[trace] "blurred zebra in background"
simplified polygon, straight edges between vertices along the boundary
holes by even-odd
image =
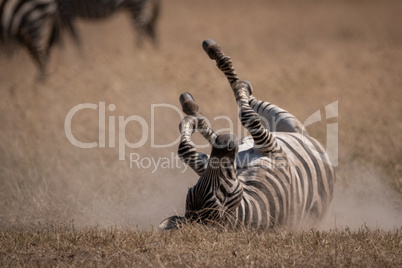
[[[41,77],[44,76],[49,56],[50,49],[59,36],[59,22],[57,12],[57,4],[56,0],[0,0],[0,42],[6,53],[11,53],[15,48],[16,43],[18,43],[27,49],[35,62],[39,68]]]
[[[252,95],[253,90],[249,81],[240,81],[233,67],[230,57],[222,53],[220,47],[211,40],[205,40],[203,46],[210,58],[216,60],[218,67],[225,75],[230,83],[240,111],[239,116],[241,122],[251,135],[239,141],[231,134],[216,134],[209,126],[206,119],[198,111],[198,107],[189,92],[182,94],[180,98],[184,113],[187,114],[180,123],[181,138],[178,153],[181,159],[195,171],[200,177],[196,185],[188,190],[186,201],[185,216],[173,216],[164,220],[159,227],[163,229],[172,229],[185,222],[212,223],[227,226],[241,226],[253,228],[271,228],[277,226],[286,226],[295,229],[306,224],[315,224],[325,215],[332,200],[335,180],[335,171],[330,159],[323,146],[303,130],[303,126],[295,116],[271,103],[258,100]],[[190,137],[197,130],[212,145],[211,156],[197,151]]]
[[[119,11],[123,10],[129,12],[135,29],[137,30],[138,38],[138,46],[142,44],[144,36],[149,38],[155,45],[157,41],[156,34],[156,25],[160,11],[160,0],[57,0],[59,4],[59,11],[62,22],[77,43],[81,42],[79,36],[75,28],[74,21],[76,18],[89,19],[103,19],[108,17]]]

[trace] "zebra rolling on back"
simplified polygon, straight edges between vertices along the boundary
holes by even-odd
[[[59,27],[57,13],[57,4],[56,0],[0,0],[0,42],[4,46],[12,47],[17,41],[28,50],[34,61],[38,66],[42,76],[45,72],[46,66],[48,61],[50,49],[59,36]]]
[[[335,172],[328,155],[322,145],[303,131],[303,126],[293,115],[271,103],[258,100],[252,95],[253,91],[251,84],[247,81],[240,81],[233,67],[230,57],[222,53],[221,49],[214,41],[207,39],[202,45],[211,59],[215,59],[219,69],[225,74],[231,86],[240,110],[239,116],[242,124],[249,132],[251,136],[238,141],[232,134],[217,135],[208,125],[205,118],[200,114],[193,98],[189,93],[182,94],[180,100],[183,110],[187,114],[180,123],[181,138],[178,153],[181,159],[195,171],[200,177],[196,185],[189,189],[187,194],[185,216],[171,216],[160,223],[161,230],[175,228],[186,222],[215,223],[233,227],[240,226],[255,228],[269,228],[280,225],[295,228],[318,221],[325,215],[332,199],[335,180]],[[211,156],[196,151],[195,145],[191,142],[191,134],[198,130],[212,146]]]
[[[91,19],[103,19],[108,17],[120,10],[124,10],[129,12],[134,26],[138,34],[138,44],[141,45],[144,36],[150,38],[150,40],[156,43],[156,25],[160,11],[160,0],[78,0],[57,0],[59,3],[59,11],[62,22],[77,43],[79,43],[80,38],[75,28],[74,21],[76,18]]]

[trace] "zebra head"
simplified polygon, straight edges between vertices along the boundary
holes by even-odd
[[[242,196],[243,189],[237,178],[236,161],[236,154],[238,150],[238,142],[235,136],[231,134],[223,134],[217,136],[215,140],[212,144],[212,152],[206,168],[195,186],[189,189],[186,202],[186,213],[185,218],[191,221],[202,222],[202,223],[215,222],[221,223],[230,220],[231,216],[239,204]]]

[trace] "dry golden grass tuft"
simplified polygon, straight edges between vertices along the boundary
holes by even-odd
[[[401,229],[392,231],[371,230],[365,226],[353,231],[349,229],[319,231],[315,229],[298,232],[275,230],[271,232],[242,230],[236,231],[218,228],[208,228],[204,226],[186,226],[182,229],[165,232],[155,230],[149,231],[137,231],[112,228],[107,229],[89,228],[75,230],[73,225],[58,225],[30,231],[0,232],[0,266],[7,266],[76,266],[89,267],[106,266],[165,267],[264,267],[270,266],[281,267],[324,267],[333,266],[342,267],[346,266],[361,267],[398,267],[402,265],[401,250],[402,238]]]

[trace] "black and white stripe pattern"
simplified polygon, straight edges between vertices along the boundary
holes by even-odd
[[[57,0],[59,3],[59,11],[63,25],[66,27],[76,41],[79,42],[80,38],[75,28],[74,21],[76,18],[89,19],[103,19],[109,17],[119,11],[124,10],[128,12],[132,18],[133,24],[138,34],[138,40],[139,46],[142,42],[143,36],[147,36],[154,42],[156,42],[156,23],[158,19],[160,10],[160,0],[81,0]]]
[[[58,36],[59,28],[57,16],[57,4],[56,0],[0,0],[0,41],[5,45],[15,42],[19,42],[22,46],[26,47],[43,74],[45,70],[49,55],[49,51],[53,43]]]
[[[239,142],[231,134],[217,135],[205,124],[199,122],[205,120],[200,113],[183,109],[188,115],[182,120],[180,128],[182,136],[178,155],[201,176],[196,185],[188,190],[186,202],[186,212],[184,217],[174,216],[163,221],[160,226],[163,229],[170,229],[186,221],[193,221],[205,223],[212,222],[232,226],[244,226],[254,228],[269,228],[279,225],[291,227],[298,227],[303,224],[313,224],[324,216],[332,199],[335,180],[335,172],[330,159],[322,145],[308,135],[296,117],[272,103],[261,101],[252,96],[253,90],[250,83],[238,79],[229,57],[223,54],[220,48],[213,41],[207,41],[204,48],[210,57],[216,60],[218,67],[224,72],[230,83],[239,107],[241,124],[252,134]],[[211,156],[198,153],[191,141],[191,134],[195,131],[209,133],[212,148]]]

